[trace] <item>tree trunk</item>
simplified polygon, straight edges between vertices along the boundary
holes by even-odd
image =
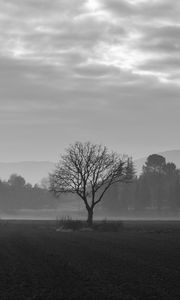
[[[89,210],[88,211],[88,217],[87,222],[89,227],[92,227],[93,223],[93,210],[91,209]]]

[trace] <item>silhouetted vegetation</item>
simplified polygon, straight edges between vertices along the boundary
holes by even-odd
[[[108,222],[105,218],[105,220],[98,222],[97,221],[94,225],[93,223],[93,230],[103,232],[118,232],[122,230],[123,228],[123,223],[122,221],[110,222]]]
[[[133,176],[133,166],[130,158],[122,158],[114,152],[110,153],[107,148],[100,145],[92,144],[89,142],[85,143],[77,142],[73,145],[70,145],[65,154],[61,156],[61,160],[54,171],[50,176],[50,191],[54,193],[58,197],[64,193],[72,193],[77,194],[82,201],[83,201],[88,214],[87,222],[90,227],[93,223],[93,215],[95,206],[100,203],[108,189],[116,183],[125,182],[129,182]]]
[[[74,220],[68,216],[69,217],[57,218],[56,221],[56,230],[59,231],[69,231],[67,230],[74,231],[90,231],[95,230],[93,231],[110,232],[119,232],[123,227],[123,222],[121,221],[108,221],[105,219],[101,221],[97,221],[93,223],[91,227],[88,227],[88,223],[84,221],[78,220]]]
[[[68,229],[75,231],[82,229],[82,228],[86,226],[85,225],[83,221],[77,220],[73,220],[73,219],[69,217],[66,217],[62,218],[57,218],[56,221],[57,230],[70,230]]]
[[[58,204],[60,209],[63,204],[63,209],[67,206],[66,214],[69,214],[72,218],[71,209],[71,205],[75,208],[77,203],[77,211],[74,218],[78,218],[79,212],[81,218],[85,216],[85,211],[88,210],[88,224],[92,227],[93,214],[95,206],[97,205],[96,213],[101,219],[105,217],[111,218],[112,216],[117,217],[141,217],[145,218],[154,217],[178,217],[180,210],[180,172],[174,163],[167,162],[163,156],[155,154],[150,155],[147,159],[142,169],[140,177],[134,176],[134,168],[132,160],[128,158],[123,160],[117,154],[108,152],[107,149],[97,145],[77,143],[68,149],[66,154],[62,157],[62,161],[51,176],[51,189],[57,196],[61,195],[60,199],[56,200],[48,190],[49,184],[48,179],[43,179],[42,184],[33,186],[25,181],[23,177],[13,173],[7,181],[0,181],[0,210],[2,214],[13,214],[17,211],[30,210],[56,210]],[[78,211],[78,201],[82,200],[85,205],[83,210]],[[66,193],[65,197],[62,193]],[[60,210],[56,214],[59,214]]]
[[[0,181],[0,211],[3,212],[12,212],[19,209],[37,209],[50,208],[55,207],[55,202],[54,200],[48,191],[48,190],[37,185],[32,186],[31,184],[25,182],[25,180],[23,177],[16,174],[12,174],[9,179],[8,181]]]
[[[113,187],[105,197],[104,204],[103,208],[112,213],[129,214],[136,216],[138,213],[145,217],[147,216],[160,215],[158,216],[167,215],[176,215],[180,207],[180,171],[176,167],[175,163],[167,163],[164,157],[160,155],[154,154],[148,157],[146,162],[139,177],[136,177],[132,183],[128,185],[124,184],[120,184]],[[107,200],[112,197],[112,201]]]

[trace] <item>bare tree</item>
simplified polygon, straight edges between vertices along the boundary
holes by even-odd
[[[74,145],[70,145],[66,150],[65,155],[62,155],[61,160],[57,165],[55,171],[50,176],[50,191],[54,193],[56,196],[60,196],[60,194],[69,192],[76,193],[83,201],[88,213],[88,217],[87,221],[89,226],[92,226],[93,222],[93,216],[94,208],[102,199],[107,190],[114,184],[118,182],[129,182],[133,176],[133,170],[132,159],[125,157],[121,158],[119,155],[113,152],[110,153],[107,148],[100,145],[92,144],[89,142],[83,143],[77,141]]]

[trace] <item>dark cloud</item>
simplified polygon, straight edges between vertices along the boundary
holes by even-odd
[[[137,7],[129,2],[125,0],[120,1],[116,0],[112,0],[110,1],[106,0],[102,0],[101,2],[105,10],[106,9],[107,9],[111,11],[119,16],[130,16],[135,14],[137,10]]]
[[[172,54],[179,52],[180,48],[180,26],[174,25],[168,25],[162,26],[155,25],[157,26],[145,27],[145,28],[142,39],[139,41],[139,45],[138,46],[144,51],[148,51],[154,53],[156,53],[162,56],[162,54]]]
[[[169,56],[168,58],[167,56],[163,58],[153,59],[147,60],[145,64],[140,66],[141,70],[143,69],[146,70],[150,71],[151,70],[155,72],[166,72],[169,78],[173,75],[178,71],[179,71],[180,65],[180,58],[179,56],[173,57]]]
[[[144,20],[149,21],[149,19],[158,19],[159,21],[168,19],[173,18],[177,19],[178,17],[178,13],[180,10],[180,4],[178,0],[174,0],[173,3],[169,0],[159,0],[147,1],[149,0],[142,1],[114,0],[110,1],[106,0],[101,0],[101,2],[104,8],[111,11],[112,12],[116,15],[121,17],[136,18],[141,18],[144,22]]]
[[[98,77],[109,76],[118,75],[120,72],[119,68],[102,64],[95,63],[93,64],[87,64],[79,65],[75,70],[75,71],[78,75],[90,77]]]

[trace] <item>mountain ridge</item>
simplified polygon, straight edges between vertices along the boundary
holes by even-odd
[[[24,177],[26,181],[32,184],[40,183],[42,179],[48,177],[48,174],[54,170],[56,163],[51,161],[38,161],[30,160],[30,161],[8,162],[0,162],[0,179],[3,180],[8,180],[11,174],[16,174],[20,175]],[[173,162],[176,164],[177,168],[180,168],[180,149],[175,149],[173,150],[169,150],[157,153],[156,153],[165,157],[167,162]],[[134,160],[135,168],[138,176],[141,173],[142,167],[144,164],[148,156],[140,158]]]
[[[26,182],[33,184],[40,183],[43,178],[47,177],[49,173],[53,171],[55,164],[54,162],[46,161],[24,161],[20,162],[0,162],[0,178],[3,180],[8,180],[9,176],[12,174],[17,174],[22,176],[25,178]]]

